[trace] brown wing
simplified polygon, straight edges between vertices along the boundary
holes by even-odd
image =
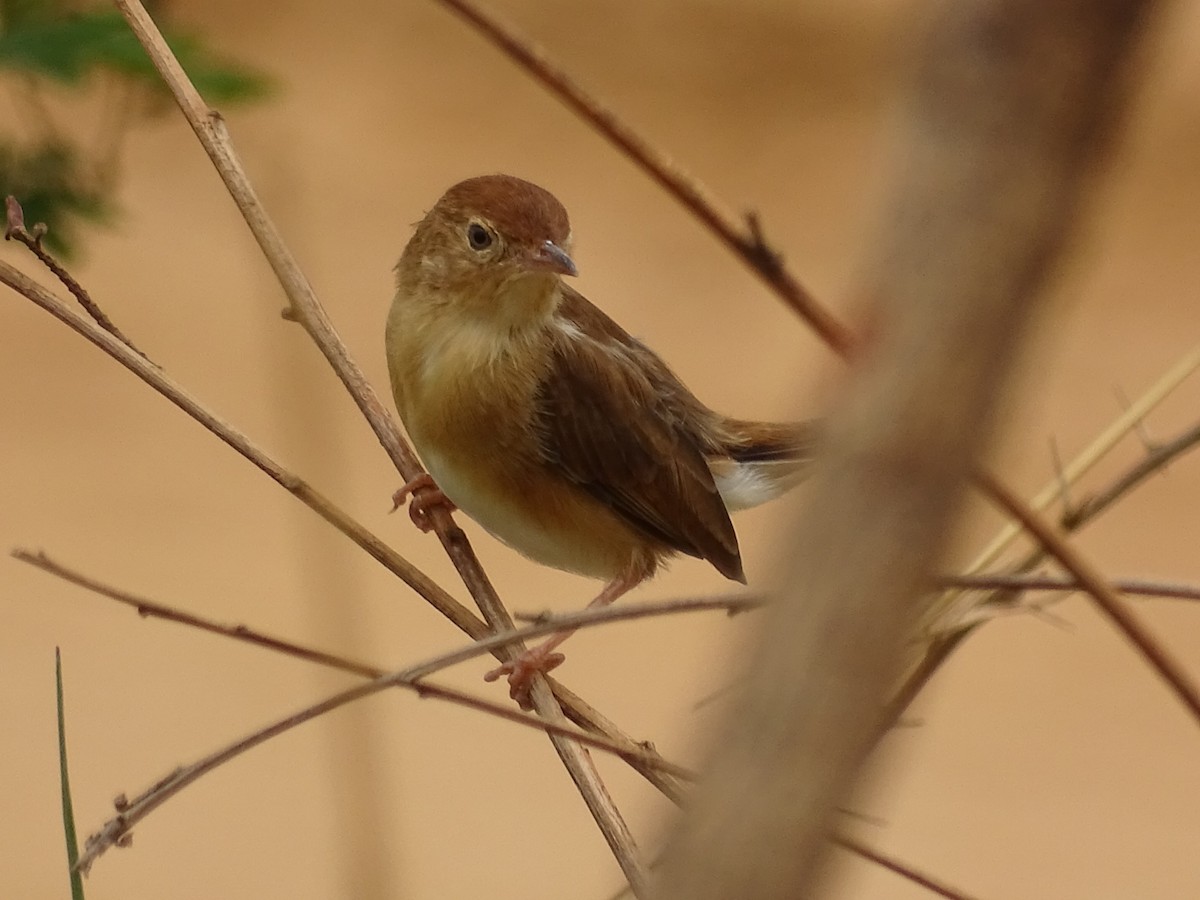
[[[690,394],[661,360],[580,295],[566,287],[560,313],[569,326],[554,329],[551,368],[537,393],[543,457],[567,478],[613,509],[636,529],[678,551],[709,560],[725,576],[744,581],[736,534],[704,458],[704,430],[713,414]]]

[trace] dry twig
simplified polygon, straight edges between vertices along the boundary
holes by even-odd
[[[1200,444],[1200,422],[1171,440],[1158,443],[1148,451],[1141,460],[1112,482],[1108,487],[1069,510],[1064,510],[1061,522],[1063,528],[1070,531],[1110,506],[1115,501],[1153,474],[1165,468],[1167,464],[1180,455]]]
[[[99,855],[126,839],[135,825],[173,796],[212,770],[272,738],[344,705],[394,687],[407,686],[422,694],[426,690],[423,680],[436,672],[507,646],[521,645],[525,641],[568,628],[574,629],[692,609],[713,608],[713,601],[674,601],[667,610],[648,604],[584,610],[547,622],[483,637],[459,649],[392,673],[386,673],[365,684],[342,691],[268,725],[239,740],[171,773],[131,801],[122,803],[115,816],[89,838],[77,864],[85,872]],[[603,748],[627,759],[636,759],[644,765],[653,765],[676,777],[692,777],[688,771],[666,762],[645,746],[630,750],[603,741]],[[542,729],[554,740],[576,744],[598,742],[586,734],[573,732],[552,721],[553,728]],[[428,692],[432,695],[461,697],[461,693],[436,685]],[[19,557],[50,572],[52,568],[37,560],[36,554],[25,554]],[[206,626],[206,629],[231,636],[237,631]],[[146,605],[140,600],[120,598],[141,608]],[[184,622],[184,617],[172,614],[170,619]],[[323,662],[330,665],[330,657],[326,654]],[[471,702],[478,709],[485,704]],[[519,722],[525,717],[514,714]]]
[[[938,879],[907,864],[867,846],[856,839],[841,835],[834,835],[831,839],[833,843],[848,851],[871,861],[906,879],[915,883],[948,900],[971,900],[970,896]]]
[[[736,218],[721,210],[720,205],[704,186],[628,127],[616,114],[591,96],[561,68],[551,61],[543,49],[471,0],[438,0],[458,14],[580,117],[613,143],[626,157],[639,166],[697,219],[712,231],[730,251],[740,258],[813,328],[824,341],[841,353],[848,352],[852,343],[851,333],[815,299],[784,266],[781,257],[767,245],[755,214],[749,215],[746,230],[740,227]]]
[[[1066,540],[997,482],[989,483],[989,492],[1002,508],[1023,524],[1026,529],[1056,561],[1075,577],[1099,607],[1138,648],[1155,669],[1173,688],[1176,695],[1187,707],[1196,721],[1200,723],[1200,691],[1180,661],[1132,614],[1100,573]]]
[[[382,679],[388,674],[385,670],[273,637],[241,625],[229,626],[106,585],[50,560],[45,554],[16,549],[12,556],[87,590],[135,609],[142,616],[173,622],[371,679]],[[689,770],[666,762],[648,746],[637,748],[564,727],[423,679],[397,681],[396,687],[413,689],[420,696],[441,699],[532,728],[554,733],[687,780],[695,778]],[[127,845],[134,824],[212,767],[199,770],[194,767],[179,768],[131,801],[123,794],[115,817],[91,838],[88,866],[110,845]],[[903,862],[841,834],[833,839],[844,849],[880,865],[943,896],[963,900],[970,900],[968,895]],[[713,608],[742,609],[760,605],[755,597],[702,598],[697,602],[666,601],[631,610],[635,617]],[[236,750],[230,746],[213,755],[224,761]],[[582,611],[580,616],[592,620],[600,610]],[[240,740],[235,747],[244,750],[253,747]],[[608,615],[607,621],[628,618]]]
[[[885,730],[901,717],[936,672],[984,619],[977,618],[964,624],[953,624],[959,617],[955,616],[949,627],[937,627],[938,617],[946,618],[949,608],[946,598],[940,598],[932,608],[927,630],[934,635],[921,657],[904,677],[889,703],[884,725]],[[1065,516],[1061,526],[1068,532],[1076,531],[1108,509],[1152,472],[1164,467],[1196,445],[1193,435],[1200,425],[1187,430],[1115,477],[1112,482],[1078,507],[1068,522]],[[1124,415],[1121,420],[1111,425],[1066,468],[1069,478],[1074,479],[1102,457],[1099,448],[1110,449],[1115,443],[1114,434],[1129,432],[1128,417]],[[1166,396],[1165,386],[1178,386],[1182,372],[1195,370],[1190,358],[1186,358],[1154,386],[1142,400],[1152,397],[1155,404]],[[980,600],[971,602],[973,610],[1010,605],[1022,589],[1000,586]],[[1047,559],[1047,550],[1039,545],[1017,564],[1009,577],[1022,577]],[[968,580],[974,576],[986,579],[988,574],[970,570],[960,578]],[[961,601],[964,589],[956,587],[951,599]],[[1113,587],[1122,590],[1121,582],[1112,582]],[[1152,457],[1153,469],[1146,466]],[[1192,355],[1200,359],[1200,352]]]
[[[975,590],[999,590],[1007,592],[1028,592],[1033,591],[1076,592],[1084,589],[1083,584],[1076,578],[1020,573],[978,573],[956,576],[943,576],[938,579],[941,586]],[[1192,600],[1200,600],[1200,585],[1165,582],[1147,579],[1112,579],[1108,582],[1114,590],[1125,594],[1152,597]]]
[[[43,223],[36,223],[31,232],[26,228],[23,210],[17,198],[10,195],[6,197],[6,227],[4,233],[5,240],[16,240],[23,245],[62,283],[97,324],[140,355],[145,356],[92,299],[89,294],[78,282],[43,246],[42,240],[47,232],[47,226]]]
[[[1138,400],[1131,404],[1064,468],[1061,475],[1050,480],[1028,503],[1030,510],[1041,511],[1047,509],[1061,494],[1061,481],[1073,484],[1099,462],[1157,406],[1200,367],[1200,344],[1190,350],[1166,371]],[[1013,523],[1005,526],[968,567],[968,571],[978,571],[994,562],[1022,532],[1020,525]],[[1064,520],[1064,527],[1070,527]]]

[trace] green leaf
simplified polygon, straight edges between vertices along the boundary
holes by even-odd
[[[0,66],[26,71],[67,83],[77,82],[95,66],[104,63],[113,64],[129,56],[129,43],[138,44],[123,20],[116,12],[98,12],[51,18],[38,17],[16,27],[10,25],[0,37]]]
[[[0,0],[0,32],[23,26],[31,22],[43,21],[63,14],[61,0]]]
[[[81,874],[76,867],[79,857],[79,853],[69,781],[65,731],[64,695],[60,650],[56,647],[55,660],[58,736],[62,809],[68,861],[72,900],[84,900],[84,894]]]
[[[68,260],[72,256],[78,225],[82,222],[103,222],[112,219],[113,210],[107,202],[89,183],[80,170],[73,151],[65,144],[47,144],[26,150],[0,141],[0,196],[13,195],[21,202],[27,224],[45,223],[50,228],[43,241],[50,250]]]
[[[97,69],[106,69],[165,90],[148,56],[118,12],[97,11],[51,18],[29,16],[14,26],[11,22],[0,35],[0,67],[45,77],[66,84],[76,84]],[[197,37],[168,32],[167,41],[202,95],[211,102],[238,102],[261,98],[270,92],[272,85],[266,76],[241,65],[218,58]]]

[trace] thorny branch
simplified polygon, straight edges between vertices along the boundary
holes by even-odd
[[[1085,500],[1073,508],[1064,511],[1061,520],[1062,527],[1069,531],[1096,515],[1152,474],[1162,469],[1173,459],[1200,443],[1200,422],[1171,440],[1154,445],[1140,461],[1116,479],[1107,488]]]

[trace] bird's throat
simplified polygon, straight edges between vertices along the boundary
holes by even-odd
[[[499,330],[507,332],[515,338],[528,329],[542,329],[551,318],[561,299],[561,281],[557,276],[534,272],[521,274],[503,279],[483,293],[484,301],[490,308],[480,311],[490,320],[494,322]]]

